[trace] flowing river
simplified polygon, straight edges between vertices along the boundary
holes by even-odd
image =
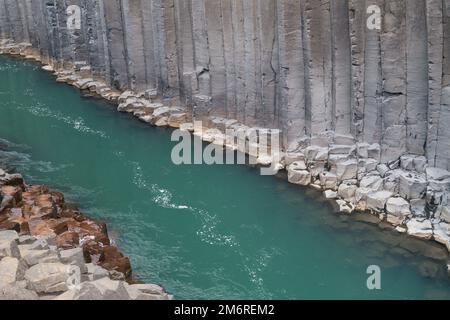
[[[151,127],[115,110],[113,106],[101,101],[82,97],[74,88],[56,83],[54,77],[41,70],[37,64],[0,56],[0,160],[23,174],[29,183],[42,183],[65,193],[68,200],[78,203],[87,215],[107,221],[110,235],[123,253],[130,257],[136,275],[147,282],[161,284],[178,299],[309,299],[314,298],[337,299],[405,299],[450,298],[450,286],[444,263],[435,257],[443,255],[435,245],[423,250],[430,258],[418,253],[425,244],[352,218],[335,214],[333,208],[315,192],[288,184],[284,179],[259,175],[259,170],[246,166],[207,165],[177,166],[171,162],[171,150],[176,143],[170,140],[171,130]],[[368,290],[367,285],[367,268],[372,265],[381,267],[381,290]]]

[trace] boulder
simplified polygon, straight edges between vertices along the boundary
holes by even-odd
[[[129,296],[131,300],[172,300],[172,297],[164,292],[162,288],[156,285],[139,284],[131,285],[126,284],[126,288],[128,292]]]
[[[100,259],[100,266],[110,271],[116,271],[122,273],[127,279],[131,277],[132,271],[130,262],[128,258],[124,256],[121,252],[118,251],[117,247],[113,246],[102,246],[102,253]]]
[[[21,249],[21,254],[24,260],[29,267],[33,266],[39,263],[44,259],[49,257],[51,254],[50,250],[33,250]]]
[[[450,223],[450,207],[448,206],[444,206],[446,207],[443,207],[441,212],[440,219],[445,222]]]
[[[355,198],[357,202],[362,202],[360,201],[366,202],[369,193],[373,192],[373,190],[368,188],[364,188],[360,187],[361,188],[356,189],[355,194]]]
[[[325,190],[336,190],[337,186],[337,176],[334,174],[330,172],[323,172],[319,175],[321,187],[322,186]]]
[[[10,257],[4,257],[0,262],[0,286],[8,284],[13,284],[17,281],[23,280],[24,275],[26,268],[25,264],[21,261],[16,258]]]
[[[387,213],[397,217],[402,217],[407,216],[411,214],[410,206],[409,202],[403,199],[404,198],[400,198],[396,197],[398,198],[391,198],[387,201],[386,206],[386,211]]]
[[[380,191],[376,192],[372,192],[367,195],[367,208],[376,212],[383,212],[385,209],[386,204],[388,200],[388,199],[392,197],[392,193],[388,191]]]
[[[339,181],[349,180],[352,179],[356,179],[357,177],[358,169],[358,165],[357,160],[353,159],[350,159],[350,160],[339,162],[336,165],[335,173]]]
[[[335,191],[329,190],[325,190],[324,193],[325,198],[328,199],[336,199],[338,197],[338,193]]]
[[[288,179],[290,183],[307,186],[311,183],[311,174],[310,172],[303,169],[302,170],[303,166],[298,166],[298,163],[294,163],[288,167]]]
[[[355,209],[355,208],[352,203],[348,203],[344,200],[336,200],[336,204],[337,203],[339,207],[339,211],[340,213],[351,214]]]
[[[389,167],[385,164],[381,164],[377,166],[377,170],[382,178],[384,178],[389,171],[390,171]]]
[[[355,194],[357,189],[357,186],[355,185],[343,183],[339,186],[338,191],[338,196],[345,200],[347,202],[353,202],[355,198]]]
[[[379,191],[382,189],[383,185],[383,179],[379,176],[373,175],[375,176],[367,176],[363,178],[360,182],[360,187],[363,188],[368,188],[373,190],[374,191]]]
[[[426,200],[424,199],[412,199],[414,200],[410,200],[411,212],[411,214],[415,217],[425,217],[426,215],[425,206],[426,208]]]
[[[67,280],[69,279],[70,271],[68,266],[61,263],[41,263],[36,265],[35,265],[26,271],[25,276],[26,281],[29,288],[37,292],[42,294],[49,293],[55,293],[64,291],[68,291]]]
[[[79,290],[77,290],[73,296],[73,300],[130,300],[130,297],[126,288],[126,283],[122,281],[114,281],[107,278],[103,278],[96,281],[82,283]]]
[[[415,237],[428,240],[432,238],[433,234],[433,232],[432,225],[430,221],[431,220],[414,218],[407,222],[408,234]]]
[[[85,264],[85,260],[82,248],[75,248],[73,249],[72,249],[60,251],[60,261],[65,264],[74,265],[78,266],[80,269],[82,273],[83,273],[87,272],[87,268]]]
[[[0,192],[4,197],[7,196],[14,198],[15,202],[15,203],[19,203],[22,199],[22,189],[18,186],[13,186],[7,185],[1,187]]]
[[[428,180],[432,180],[441,181],[443,180],[450,179],[450,172],[443,169],[433,167],[429,167],[427,168],[426,169],[426,176]]]
[[[419,199],[423,198],[426,194],[427,186],[427,182],[424,176],[418,174],[405,172],[399,176],[399,192],[400,196],[408,200],[413,199]]]
[[[18,236],[17,232],[13,231],[1,231],[0,234],[0,259],[4,258],[5,257],[14,257],[20,259],[20,252],[17,244],[18,238]]]
[[[100,279],[105,277],[109,277],[109,272],[105,269],[92,263],[88,263],[90,264],[86,264],[86,272],[90,281],[92,281]]]
[[[433,237],[435,241],[442,244],[446,246],[449,252],[450,250],[450,231],[449,227],[450,227],[447,223],[434,223],[433,226]]]
[[[358,159],[358,171],[361,175],[361,173],[371,172],[376,170],[379,163],[377,160],[368,158],[369,159],[360,159],[362,158]]]
[[[312,177],[317,178],[318,178],[321,173],[325,171],[326,162],[322,161],[312,161],[308,163],[308,169],[311,174]]]
[[[28,290],[19,286],[15,285],[3,285],[5,286],[0,286],[0,300],[10,300],[8,301],[17,300],[21,300],[19,301],[28,300],[39,300],[38,296],[34,291]]]

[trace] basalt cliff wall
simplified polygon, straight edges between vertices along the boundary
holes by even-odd
[[[30,43],[54,64],[86,62],[94,73],[119,90],[153,91],[162,97],[175,98],[196,117],[217,116],[237,120],[245,125],[282,129],[285,148],[305,136],[312,136],[328,131],[352,135],[360,142],[379,143],[382,162],[394,161],[404,154],[424,155],[431,166],[450,170],[450,0],[156,0],[0,0],[0,38]],[[79,29],[67,28],[77,13],[68,9],[73,4],[81,9]],[[369,28],[378,7],[381,19],[380,28]]]

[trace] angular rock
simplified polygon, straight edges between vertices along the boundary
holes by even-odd
[[[39,300],[39,298],[35,291],[28,290],[19,286],[13,285],[6,285],[4,286],[0,286],[0,300],[10,300],[8,301],[17,300]]]
[[[1,231],[0,234],[0,259],[4,258],[5,257],[12,257],[20,259],[20,252],[17,244],[18,236],[17,232],[13,231]]]
[[[432,225],[430,221],[425,219],[420,219],[414,218],[407,222],[408,234],[415,237],[428,240],[433,236],[433,232]]]
[[[339,186],[338,191],[338,195],[347,202],[353,202],[355,199],[355,194],[358,187],[355,185],[343,183]]]
[[[356,179],[357,177],[358,169],[358,165],[357,160],[351,159],[350,160],[339,162],[336,164],[336,168],[335,173],[339,181],[349,180],[352,179]]]
[[[78,266],[80,269],[82,273],[84,273],[88,270],[85,264],[85,260],[83,250],[82,248],[73,248],[75,249],[64,250],[60,251],[60,261],[65,264],[74,265]]]
[[[20,261],[16,258],[8,257],[4,257],[0,262],[0,287],[9,284],[9,285],[13,284],[17,281],[23,280],[24,275],[26,268],[23,262]]]
[[[387,213],[397,217],[403,217],[407,216],[411,214],[410,206],[409,202],[405,200],[402,198],[391,198],[387,201],[386,206],[386,211]]]
[[[41,263],[31,267],[31,268],[26,271],[25,276],[29,288],[41,294],[54,293],[68,290],[67,280],[68,280],[70,273],[69,267],[61,263]]]
[[[377,176],[365,176],[360,182],[360,187],[363,188],[368,188],[373,190],[374,191],[379,191],[382,189],[383,185],[383,181],[381,177]]]
[[[328,199],[336,199],[338,197],[338,193],[335,191],[329,190],[325,190],[324,193],[325,198]]]
[[[399,180],[399,192],[400,196],[406,199],[420,199],[424,197],[426,193],[427,187],[427,183],[426,179],[422,176],[417,174],[411,173],[405,173],[400,175]]]
[[[304,163],[299,162],[295,162],[288,167],[288,179],[290,183],[307,186],[311,183],[311,173],[305,170],[306,169]]]
[[[392,193],[388,191],[380,191],[376,192],[372,192],[367,195],[367,208],[376,212],[383,212],[385,209],[386,204],[388,200],[388,199],[392,197]]]
[[[334,174],[330,172],[323,172],[319,175],[321,187],[322,186],[325,190],[336,190],[337,186],[337,176]]]

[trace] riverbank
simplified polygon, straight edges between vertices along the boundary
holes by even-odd
[[[389,223],[394,226],[398,232],[404,232],[422,239],[432,239],[448,244],[448,224],[446,218],[446,206],[444,196],[435,197],[430,195],[440,186],[444,191],[447,183],[446,172],[427,168],[422,158],[406,155],[394,162],[382,165],[380,159],[380,146],[358,143],[351,137],[328,134],[307,139],[285,152],[277,168],[286,168],[289,173],[288,180],[295,184],[309,186],[324,192],[325,196],[334,200],[340,207],[340,211],[347,213],[369,210],[378,223]],[[59,70],[55,72],[58,81],[70,83],[89,95],[100,96],[119,105],[119,110],[131,113],[143,121],[154,125],[180,127],[198,134],[202,131],[202,138],[207,141],[215,141],[219,135],[218,130],[223,134],[220,128],[231,128],[235,130],[253,130],[234,121],[215,118],[210,120],[205,128],[194,128],[191,116],[182,108],[177,106],[173,100],[163,101],[149,92],[139,94],[131,92],[120,93],[108,88],[104,83],[89,74],[88,67],[76,64],[73,71]],[[260,164],[268,164],[267,158],[259,157]],[[32,58],[37,58],[25,50],[22,54]],[[47,65],[44,69],[51,71],[58,68]],[[431,204],[437,199],[436,209]]]
[[[35,300],[40,299],[51,300],[101,300],[105,299],[124,300],[165,300],[173,298],[157,285],[138,284],[133,277],[130,261],[110,241],[106,226],[103,222],[90,219],[80,212],[76,205],[66,203],[62,193],[50,191],[47,186],[41,185],[28,186],[20,174],[9,174],[0,168],[0,300]]]

